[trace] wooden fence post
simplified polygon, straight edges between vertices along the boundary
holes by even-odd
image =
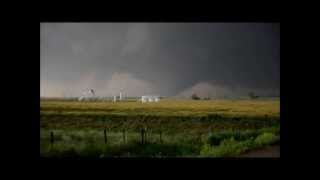
[[[123,142],[126,143],[126,130],[123,130]]]
[[[142,127],[141,132],[141,144],[144,144],[144,131]]]
[[[107,144],[107,140],[106,127],[104,130],[104,138],[105,144]]]
[[[144,137],[145,140],[145,144],[146,144],[148,140],[147,137],[147,128],[145,128],[145,134],[144,132],[145,138]]]
[[[54,143],[54,136],[53,131],[51,131],[50,136],[50,141],[51,147]]]

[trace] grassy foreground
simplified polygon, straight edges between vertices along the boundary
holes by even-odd
[[[103,134],[101,131],[93,130],[73,130],[69,131],[63,130],[58,130],[54,131],[54,143],[50,144],[50,131],[46,130],[42,130],[40,144],[41,155],[45,157],[94,157],[98,158],[109,157],[235,157],[246,151],[272,144],[280,141],[279,128],[266,128],[258,130],[238,131],[226,131],[215,133],[211,133],[200,136],[194,136],[187,134],[178,134],[172,135],[162,134],[161,140],[158,134],[148,134],[146,143],[142,144],[139,133],[131,132],[127,132],[124,140],[122,132],[109,132],[107,136],[107,143],[105,143]]]
[[[280,100],[202,100],[198,101],[190,100],[163,100],[158,103],[124,102],[87,102],[67,101],[47,100],[41,101],[40,112],[40,125],[41,129],[40,140],[40,148],[41,156],[50,157],[119,157],[217,157],[231,157],[236,156],[251,149],[257,148],[280,141]],[[140,128],[147,128],[147,140],[146,144],[141,144]],[[54,132],[54,144],[50,144],[50,132]],[[107,142],[105,145],[103,130],[107,129]],[[126,131],[124,140],[122,130]],[[160,141],[160,132],[162,136]]]

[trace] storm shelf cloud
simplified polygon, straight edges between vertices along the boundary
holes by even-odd
[[[112,96],[121,91],[125,92],[127,96],[139,96],[147,94],[157,94],[163,96],[176,96],[180,97],[189,96],[193,93],[197,93],[203,96],[240,96],[245,95],[250,91],[263,95],[278,96],[280,92],[280,23],[275,23],[40,23],[40,81],[41,85],[40,96],[48,97],[79,96],[84,89],[91,88],[96,90],[98,96]]]

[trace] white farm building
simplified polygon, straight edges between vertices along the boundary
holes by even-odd
[[[82,96],[81,96],[77,99],[80,101],[85,101],[92,100],[96,98],[95,93],[96,92],[92,89],[90,89],[86,90],[85,92],[83,92]]]
[[[141,100],[142,103],[147,102],[156,102],[160,101],[160,97],[158,96],[143,96],[142,95]]]

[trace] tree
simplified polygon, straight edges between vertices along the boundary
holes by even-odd
[[[199,100],[201,98],[199,97],[198,97],[194,92],[191,97],[193,100]]]

